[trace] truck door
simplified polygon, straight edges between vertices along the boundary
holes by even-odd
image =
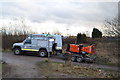
[[[39,51],[37,50],[36,49],[36,45],[35,44],[31,44],[33,43],[32,39],[29,39],[29,38],[25,40],[24,45],[22,50],[27,51]]]

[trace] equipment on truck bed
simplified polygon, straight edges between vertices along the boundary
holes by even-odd
[[[84,61],[93,62],[95,60],[96,56],[96,45],[95,44],[91,44],[88,46],[84,47],[84,45],[82,44],[77,45],[73,44],[68,44],[67,49],[67,51],[71,53],[72,55],[71,60],[74,61],[80,62]]]

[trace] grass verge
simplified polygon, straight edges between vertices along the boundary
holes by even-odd
[[[1,49],[0,52],[11,52],[13,50],[7,49]]]
[[[2,64],[2,76],[3,78],[7,78],[9,75],[11,71],[10,72],[11,68],[10,65],[9,65],[5,63],[6,64]]]
[[[38,69],[42,75],[43,74],[46,78],[116,78],[119,76],[115,74],[117,72],[108,71],[101,69],[87,67],[79,66],[70,65],[72,66],[66,66],[66,64],[58,62],[51,62],[53,61],[48,62],[44,61],[39,61],[41,62],[37,62]]]
[[[0,62],[0,79],[2,79],[2,64]]]

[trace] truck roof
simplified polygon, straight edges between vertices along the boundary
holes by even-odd
[[[30,37],[57,37],[62,35],[60,35],[48,34],[31,34]]]

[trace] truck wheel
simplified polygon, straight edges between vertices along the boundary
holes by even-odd
[[[21,53],[21,49],[20,48],[16,48],[13,50],[15,55],[20,55]]]
[[[78,63],[82,62],[82,57],[77,57],[77,62],[80,62]]]
[[[76,57],[74,56],[72,56],[71,59],[72,62],[76,61]]]
[[[44,57],[47,56],[47,51],[45,50],[40,50],[38,56]]]

